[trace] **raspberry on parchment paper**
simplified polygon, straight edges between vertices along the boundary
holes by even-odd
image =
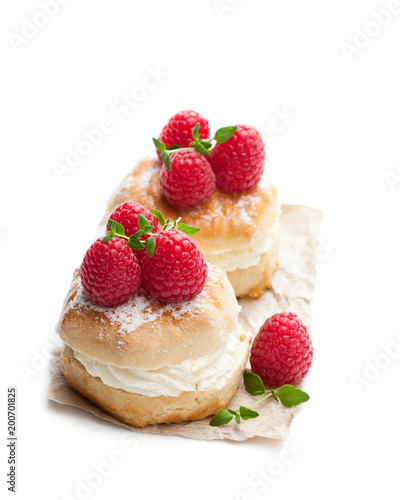
[[[296,314],[288,312],[281,312],[266,320],[255,337],[251,348],[250,361],[253,373],[257,374],[267,387],[277,387],[286,384],[294,385],[300,382],[308,372],[311,366],[313,357],[313,348],[307,328]]]

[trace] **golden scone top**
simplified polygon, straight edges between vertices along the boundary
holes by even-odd
[[[105,363],[120,367],[143,369],[157,369],[164,366],[173,366],[191,357],[196,358],[214,351],[234,327],[238,317],[238,307],[234,293],[224,270],[210,265],[207,282],[202,292],[192,301],[173,304],[164,304],[152,298],[142,288],[124,304],[111,308],[106,308],[95,305],[83,292],[77,270],[71,285],[60,318],[60,336],[71,348]]]
[[[146,207],[155,208],[161,211],[165,218],[177,219],[183,215],[185,223],[201,228],[200,232],[193,236],[204,252],[239,248],[250,243],[256,237],[257,229],[264,224],[271,225],[279,218],[279,199],[275,186],[261,182],[252,190],[242,193],[224,193],[216,188],[210,199],[201,205],[184,211],[180,211],[171,207],[162,195],[159,183],[159,177],[162,163],[156,158],[145,158],[137,164],[124,180],[111,199],[107,208],[108,213],[121,203],[130,200],[134,200]],[[102,225],[106,222],[103,218]]]

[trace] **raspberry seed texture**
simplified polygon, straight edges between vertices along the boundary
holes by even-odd
[[[181,302],[191,300],[201,292],[207,279],[207,266],[203,255],[194,240],[182,232],[176,229],[161,232],[155,236],[156,242],[155,250],[151,258],[146,253],[141,260],[143,286],[150,295],[163,302]]]
[[[306,327],[296,314],[288,312],[282,312],[267,319],[254,339],[251,349],[250,360],[253,373],[258,374],[267,387],[277,387],[286,384],[294,385],[300,382],[308,372],[311,366],[313,357],[313,347]]]

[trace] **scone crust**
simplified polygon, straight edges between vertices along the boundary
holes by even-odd
[[[247,246],[260,239],[278,221],[280,212],[280,203],[276,188],[272,185],[265,185],[261,183],[251,190],[243,193],[229,194],[221,192],[217,187],[211,198],[200,206],[182,212],[173,208],[162,196],[159,181],[161,162],[155,158],[145,158],[138,162],[122,182],[110,199],[104,216],[98,229],[98,234],[104,234],[107,221],[109,216],[118,205],[126,201],[132,200],[137,202],[149,209],[156,208],[162,212],[165,218],[177,219],[183,217],[185,223],[202,229],[192,237],[197,241],[204,253],[236,250]]]
[[[64,342],[75,350],[101,362],[123,368],[132,368],[144,370],[150,370],[174,366],[188,359],[196,359],[214,352],[225,340],[236,324],[238,307],[234,292],[224,270],[213,266],[209,266],[207,282],[201,294],[195,299],[199,307],[197,313],[195,308],[193,313],[187,312],[177,318],[174,314],[181,307],[186,307],[185,303],[175,304],[169,311],[164,304],[154,300],[149,303],[149,311],[154,314],[155,318],[134,328],[129,326],[130,332],[123,329],[123,321],[110,319],[109,311],[95,306],[90,303],[83,305],[75,301],[76,294],[81,293],[79,271],[76,272],[62,310],[59,323],[59,333]],[[145,300],[148,296],[142,289],[136,293]],[[136,313],[139,317],[143,312]],[[111,308],[114,313],[116,308]]]
[[[220,390],[216,386],[212,386],[206,390],[185,392],[176,397],[163,396],[153,397],[131,393],[105,385],[100,378],[91,376],[80,362],[74,358],[72,349],[66,345],[60,359],[60,365],[63,373],[70,387],[78,392],[111,415],[128,424],[137,427],[145,427],[149,425],[161,423],[177,423],[187,420],[197,420],[216,413],[225,407],[237,390],[242,374],[247,362],[250,340],[249,336],[241,335],[241,351],[236,365],[228,375],[227,383]]]

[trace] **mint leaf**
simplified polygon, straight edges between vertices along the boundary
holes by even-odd
[[[229,409],[226,410],[232,414],[232,415],[236,415],[237,413],[237,411]]]
[[[245,388],[248,393],[254,396],[263,394],[266,392],[265,387],[260,377],[257,375],[249,371],[244,371],[244,377],[243,375]]]
[[[276,391],[273,389],[271,389],[271,393],[273,397],[275,400],[275,401],[279,402],[279,399],[278,399]]]
[[[156,243],[156,241],[154,237],[150,237],[146,239],[145,243],[145,247],[150,258],[154,254]]]
[[[235,126],[231,126],[227,127],[224,127],[217,130],[214,136],[214,140],[219,143],[223,143],[229,140],[232,136],[236,130],[238,128]]]
[[[123,226],[119,223],[114,221],[114,229],[117,235],[125,236],[125,230]]]
[[[167,170],[171,171],[171,168],[170,157],[171,156],[167,155],[163,158],[163,163],[167,169]]]
[[[109,234],[103,238],[101,242],[101,243],[105,243],[113,238],[113,234]]]
[[[210,154],[207,148],[205,148],[203,144],[200,142],[195,145],[195,151],[201,154],[208,156],[210,156]]]
[[[193,129],[192,134],[193,139],[197,140],[198,138],[199,140],[199,131],[200,123],[198,122]]]
[[[166,222],[161,212],[156,209],[149,210],[156,218],[162,227],[163,226],[167,223]]]
[[[201,141],[201,143],[207,150],[211,148],[212,147],[212,143],[210,142],[205,141]]]
[[[150,226],[150,223],[146,217],[141,214],[138,214],[138,225],[141,230],[146,231],[145,228],[146,226]]]
[[[242,416],[243,420],[246,420],[253,419],[259,416],[259,413],[251,409],[246,407],[240,406],[239,410],[241,418]]]
[[[236,412],[235,419],[238,425],[239,423],[240,425],[240,416],[238,412],[237,414]]]
[[[109,221],[108,219],[108,225],[110,229],[111,233],[123,236],[125,236],[125,230],[123,226],[119,223],[115,221],[110,219]]]
[[[297,388],[292,385],[287,384],[280,387],[278,391],[277,390],[277,395],[283,406],[290,408],[291,407],[296,406],[309,400],[310,399],[309,395],[300,389]]]
[[[179,149],[183,148],[182,147],[182,146],[175,144],[173,145],[172,145],[168,147],[168,151]]]
[[[162,152],[166,150],[166,145],[162,142],[157,139],[154,138],[152,139],[155,146],[158,151]]]
[[[224,410],[219,411],[212,419],[209,424],[209,425],[214,426],[218,426],[226,424],[230,422],[233,418],[233,416],[228,410],[224,409]]]
[[[200,228],[195,227],[187,225],[183,223],[178,223],[178,229],[183,232],[187,235],[193,235],[200,231]]]
[[[128,240],[128,244],[127,242],[128,247],[132,249],[139,250],[144,249],[144,245],[142,243],[136,235],[131,235]]]

